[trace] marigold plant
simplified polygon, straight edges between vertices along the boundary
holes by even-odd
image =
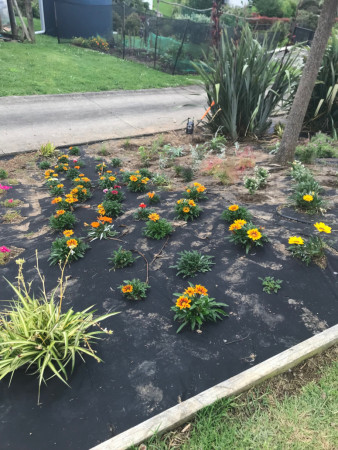
[[[196,200],[188,199],[180,199],[176,202],[175,209],[176,217],[179,219],[187,221],[189,220],[193,220],[198,217],[199,217],[200,213],[203,211],[195,201]]]
[[[114,185],[112,188],[108,189],[104,189],[103,191],[105,195],[104,198],[104,200],[108,200],[122,202],[124,199],[124,195],[122,191],[121,190],[121,186],[114,184]]]
[[[113,175],[107,171],[107,172],[100,176],[99,183],[99,187],[102,189],[110,189],[119,182],[115,175]]]
[[[57,210],[55,215],[51,216],[49,222],[51,228],[55,230],[59,230],[62,231],[66,229],[72,229],[76,221],[76,219],[73,213],[69,211],[61,210]]]
[[[264,233],[262,227],[256,227],[253,223],[244,221],[240,219],[234,222],[234,224],[230,225],[229,229],[232,233],[229,240],[244,247],[247,255],[251,248],[256,247],[261,247],[268,242],[268,238]]]
[[[109,222],[105,216],[99,216],[97,220],[91,223],[90,226],[88,233],[88,237],[89,237],[91,242],[97,239],[101,240],[104,239],[109,239],[114,237],[118,235],[119,233],[115,230],[114,229],[114,225],[110,223]]]
[[[154,209],[150,208],[148,208],[146,204],[142,203],[141,203],[138,208],[134,214],[134,218],[137,220],[145,220],[143,221],[149,220],[149,216],[155,212]]]
[[[248,222],[251,221],[252,217],[251,214],[245,207],[237,205],[238,204],[233,204],[228,207],[228,208],[224,210],[221,216],[222,219],[229,223],[233,223],[236,220],[242,219]]]
[[[128,175],[129,175],[127,187],[130,191],[135,192],[145,192],[147,189],[147,185],[149,181],[149,178],[147,177],[142,176],[142,174],[138,172],[140,171],[136,171],[132,173],[129,172]]]
[[[165,218],[160,218],[158,214],[154,213],[149,215],[149,219],[146,223],[146,225],[143,231],[146,237],[158,240],[162,239],[169,235],[173,232],[173,227]]]
[[[156,204],[160,202],[160,196],[153,191],[154,192],[149,192],[147,193],[149,204]]]
[[[203,286],[198,284],[194,285],[189,282],[189,285],[183,293],[175,293],[174,296],[177,297],[175,305],[170,308],[175,314],[173,319],[182,322],[177,331],[178,334],[185,326],[190,325],[192,331],[196,328],[200,329],[203,324],[208,321],[215,321],[219,319],[222,320],[224,316],[229,315],[221,308],[228,306],[224,303],[216,302],[214,298],[209,297],[208,290]]]
[[[123,285],[119,286],[119,288],[122,292],[123,296],[129,300],[140,300],[146,298],[147,292],[147,291],[150,287],[148,283],[144,282],[143,282],[139,279],[133,279],[131,280],[125,280]]]
[[[60,263],[68,262],[70,263],[84,257],[85,251],[90,247],[81,239],[73,236],[70,238],[66,236],[57,239],[52,243],[50,256],[48,260],[51,266]]]
[[[186,198],[191,199],[196,201],[200,200],[207,199],[207,196],[205,195],[206,189],[206,187],[201,184],[197,182],[196,182],[186,188],[185,194],[184,194]]]

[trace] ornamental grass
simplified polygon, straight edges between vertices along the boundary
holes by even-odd
[[[203,286],[198,284],[194,285],[190,283],[183,293],[175,293],[174,296],[177,297],[175,305],[170,308],[175,314],[173,319],[182,322],[177,331],[178,334],[185,326],[190,325],[191,330],[200,329],[204,322],[222,320],[224,316],[229,315],[221,308],[228,306],[224,303],[216,302],[214,298],[209,297],[208,290]]]
[[[83,361],[86,354],[98,362],[102,362],[92,347],[102,334],[110,334],[113,332],[104,330],[99,326],[102,321],[119,313],[115,312],[96,317],[92,306],[76,313],[73,309],[63,311],[62,305],[66,288],[64,277],[65,263],[61,268],[61,275],[57,285],[53,290],[50,296],[46,293],[44,277],[41,275],[37,261],[37,270],[41,283],[41,291],[38,299],[30,291],[31,283],[26,283],[23,273],[24,260],[20,259],[16,261],[19,267],[16,286],[9,282],[15,296],[2,313],[0,319],[0,381],[9,375],[11,380],[16,371],[24,368],[27,373],[38,375],[38,403],[40,398],[40,389],[42,383],[46,384],[47,380],[55,377],[68,386],[68,365],[73,373],[78,355]]]

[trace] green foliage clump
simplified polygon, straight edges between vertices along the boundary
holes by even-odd
[[[124,195],[123,193],[117,185],[114,185],[113,189],[110,189],[105,193],[104,200],[109,200],[121,202],[124,200]]]
[[[320,236],[311,236],[307,241],[303,241],[303,244],[291,244],[287,249],[291,253],[293,257],[298,258],[308,266],[313,260],[322,258],[324,255],[324,250],[325,246],[323,241]]]
[[[134,257],[132,252],[129,250],[122,249],[122,247],[119,247],[119,249],[113,252],[113,256],[109,258],[108,259],[109,263],[113,264],[113,265],[115,269],[122,268],[132,265],[138,257]]]
[[[80,150],[79,147],[75,146],[71,146],[73,147],[69,147],[69,154],[74,156],[78,156],[80,154]]]
[[[139,279],[133,279],[131,280],[124,280],[124,285],[119,286],[124,297],[130,300],[140,300],[146,298],[147,292],[147,291],[150,287],[148,283],[144,282],[143,282]]]
[[[118,201],[104,200],[102,204],[103,207],[105,211],[105,215],[112,218],[116,218],[124,213],[121,203]]]
[[[216,263],[212,262],[213,257],[208,255],[204,255],[196,250],[191,251],[184,251],[178,253],[179,259],[175,265],[169,267],[177,269],[176,276],[182,276],[183,278],[196,276],[199,273],[203,273],[211,271],[211,266]]]
[[[203,211],[195,201],[191,199],[181,199],[176,202],[175,208],[176,218],[187,221],[189,220],[193,220],[198,217],[199,217],[200,213]]]
[[[264,233],[262,227],[256,227],[252,222],[248,222],[237,228],[232,225],[228,228],[233,232],[229,239],[233,243],[240,245],[245,248],[246,254],[254,247],[263,247],[268,241],[268,237]]]
[[[222,219],[229,223],[233,223],[236,220],[240,219],[244,220],[248,222],[251,221],[252,217],[251,213],[244,207],[236,205],[229,205],[231,206],[224,210],[221,216]]]
[[[204,83],[209,105],[215,102],[207,116],[209,127],[214,133],[221,129],[223,134],[235,141],[249,133],[259,136],[263,135],[271,125],[270,117],[275,109],[280,106],[280,99],[284,99],[283,107],[285,111],[290,105],[302,70],[294,63],[296,57],[291,51],[285,58],[279,59],[275,57],[272,39],[269,43],[267,36],[262,44],[260,45],[247,24],[241,30],[241,39],[232,40],[226,33],[222,39],[218,50],[216,50],[212,61],[194,64]]]
[[[200,329],[203,324],[208,321],[216,322],[217,319],[222,320],[224,316],[229,315],[221,308],[228,306],[224,303],[216,302],[214,298],[209,297],[207,289],[203,286],[189,283],[189,287],[182,293],[175,293],[174,295],[178,297],[175,305],[170,308],[175,314],[173,319],[182,322],[177,331],[178,334],[185,326],[190,325],[192,331],[196,328]]]
[[[259,189],[266,187],[268,176],[269,178],[269,173],[268,169],[264,169],[263,167],[256,167],[254,171],[254,176],[253,178],[249,177],[245,177],[244,180],[244,185],[248,190],[251,195],[255,194],[255,192]]]
[[[175,165],[174,168],[174,169],[176,176],[180,177],[187,183],[191,182],[193,180],[194,176],[194,172],[192,168],[190,167],[184,167],[179,165]]]
[[[115,176],[110,173],[105,173],[100,177],[99,184],[100,188],[103,189],[109,189],[111,188],[118,183],[116,176]]]
[[[1,202],[0,203],[3,206],[7,208],[14,208],[20,206],[22,204],[21,200],[17,199],[8,199]]]
[[[76,219],[73,213],[69,211],[65,211],[64,213],[60,214],[56,213],[55,215],[51,216],[49,221],[51,229],[62,231],[68,229],[72,229],[76,221]]]
[[[113,158],[111,161],[111,163],[112,167],[116,168],[121,167],[122,163],[122,160],[119,158]]]
[[[112,224],[107,223],[104,221],[100,221],[98,222],[93,222],[91,228],[88,232],[88,238],[89,236],[91,242],[97,239],[99,239],[99,240],[112,238],[118,235],[119,234],[118,232],[114,230],[114,225]],[[98,223],[98,226],[93,227],[93,223],[97,225]]]
[[[79,238],[72,237],[69,238],[67,237],[58,238],[52,243],[50,256],[48,259],[50,265],[54,265],[60,263],[66,263],[64,262],[70,263],[84,257],[85,253],[89,246]],[[74,248],[69,247],[69,241],[76,241],[76,246],[72,247]]]
[[[305,145],[300,145],[296,147],[295,155],[297,159],[306,164],[312,164],[316,158],[334,158],[338,157],[338,150],[334,144],[334,140],[329,136],[322,133],[318,133],[311,138],[310,142]]]
[[[64,193],[64,186],[62,183],[56,182],[58,183],[51,183],[49,184],[49,188],[51,195],[56,196],[63,195]],[[52,180],[55,181],[57,180]]]
[[[140,204],[143,206],[140,206],[134,214],[134,218],[137,220],[147,220],[149,219],[149,215],[154,213],[155,211],[154,209],[150,208],[149,208],[144,204]]]
[[[39,298],[30,293],[30,283],[25,282],[22,268],[24,260],[20,259],[16,261],[19,265],[18,285],[9,284],[13,290],[15,297],[1,315],[0,340],[0,357],[1,361],[0,374],[0,380],[8,375],[13,376],[16,371],[24,368],[28,371],[33,368],[33,374],[38,374],[39,398],[41,384],[47,381],[47,370],[49,378],[57,377],[68,386],[67,366],[70,365],[73,372],[78,355],[82,358],[87,354],[98,362],[102,362],[91,347],[100,335],[106,332],[98,325],[104,320],[118,313],[115,312],[95,317],[95,311],[90,307],[82,311],[75,312],[72,308],[63,312],[62,307],[65,291],[63,266],[61,276],[57,286],[48,298],[45,289],[45,282],[38,268],[38,273],[42,286]],[[98,328],[94,331],[89,331],[94,326]],[[108,335],[113,332],[107,331]]]
[[[39,168],[43,170],[49,169],[51,165],[49,161],[41,161],[39,164]]]
[[[47,142],[46,144],[41,145],[40,149],[39,150],[40,155],[46,158],[49,158],[55,156],[56,148],[51,142]]]
[[[73,167],[72,167],[67,170],[66,177],[67,178],[71,180],[72,180],[78,177],[80,173],[81,172],[77,169]]]
[[[273,293],[271,292],[277,293],[281,288],[282,280],[276,279],[273,277],[266,276],[265,278],[258,277],[260,278],[258,279],[262,281],[263,291],[269,294]]]
[[[173,228],[172,226],[166,219],[162,218],[158,218],[156,221],[152,220],[148,220],[144,229],[144,234],[146,237],[158,240],[165,238],[173,232]]]

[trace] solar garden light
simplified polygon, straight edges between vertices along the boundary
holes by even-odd
[[[194,131],[194,120],[189,118],[188,117],[186,128],[186,134],[190,134],[192,135]]]

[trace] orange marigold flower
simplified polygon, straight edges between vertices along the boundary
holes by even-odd
[[[98,228],[100,225],[100,223],[98,222],[92,222],[91,225],[93,228]]]
[[[65,210],[57,210],[56,212],[57,216],[63,215],[65,212]]]
[[[143,178],[141,181],[141,183],[146,184],[148,184],[146,183],[150,180],[147,178]]]
[[[201,295],[206,295],[208,291],[204,286],[200,285],[195,285],[195,293]]]
[[[158,214],[154,213],[151,214],[147,217],[152,221],[157,222],[160,218],[160,216]]]
[[[194,200],[189,200],[188,203],[189,205],[194,207],[195,206],[197,205],[195,204]]]
[[[78,245],[78,241],[75,239],[71,239],[67,241],[67,246],[71,249],[73,249],[77,247]]]
[[[191,299],[187,298],[189,297],[180,296],[177,300],[176,302],[176,306],[181,310],[183,309],[190,308],[191,306]]]
[[[77,182],[81,181],[80,178],[76,178],[73,180]]]
[[[112,176],[110,176],[109,179],[111,181],[115,181],[116,179],[116,177]]]
[[[189,193],[191,192],[191,189],[186,189],[186,192]]]
[[[84,177],[86,175],[82,173],[78,175],[80,176],[78,177]]]
[[[183,207],[182,211],[185,213],[189,213],[190,209],[190,208],[186,206],[187,207]]]
[[[80,166],[74,166],[75,169],[80,169]]]
[[[196,182],[192,184],[196,187],[201,186],[202,186],[200,183]]]
[[[111,170],[107,170],[106,173],[109,174],[107,173],[112,173],[112,171]]]
[[[231,211],[235,211],[239,209],[239,206],[236,204],[232,205],[230,205],[228,209]]]
[[[61,202],[62,200],[62,198],[61,197],[58,197],[54,198],[51,202],[51,204],[55,204]]]
[[[58,174],[54,174],[51,176],[55,177],[58,177]]]
[[[135,182],[139,179],[134,175],[132,175],[129,177],[130,181]]]
[[[98,219],[99,221],[105,223],[103,222],[112,223],[112,218],[105,216],[100,215],[102,216],[98,217]]]
[[[65,237],[69,237],[73,235],[74,233],[74,231],[72,230],[64,230],[63,233]]]
[[[104,180],[105,178],[106,177],[102,176],[101,175],[100,180]]]
[[[124,286],[123,286],[121,290],[124,293],[131,293],[133,290],[133,286],[129,284]]]
[[[262,237],[262,235],[257,228],[255,228],[247,231],[247,236],[248,234],[249,238],[253,240],[253,241],[258,240]]]
[[[233,224],[230,225],[229,230],[231,231],[235,230],[239,230],[247,223],[246,221],[241,219],[236,219]]]
[[[198,186],[197,188],[197,192],[200,193],[204,192],[206,189],[205,187],[201,185],[202,186]]]
[[[189,296],[193,296],[195,293],[195,288],[194,288],[190,286],[189,287],[185,289],[184,294],[188,295]]]
[[[84,182],[90,182],[90,179],[88,177],[84,177],[84,179],[83,177],[81,181]]]
[[[149,198],[153,198],[155,196],[155,192],[148,192],[147,194]]]
[[[65,186],[62,184],[58,184],[57,186],[58,188],[62,188]]]

